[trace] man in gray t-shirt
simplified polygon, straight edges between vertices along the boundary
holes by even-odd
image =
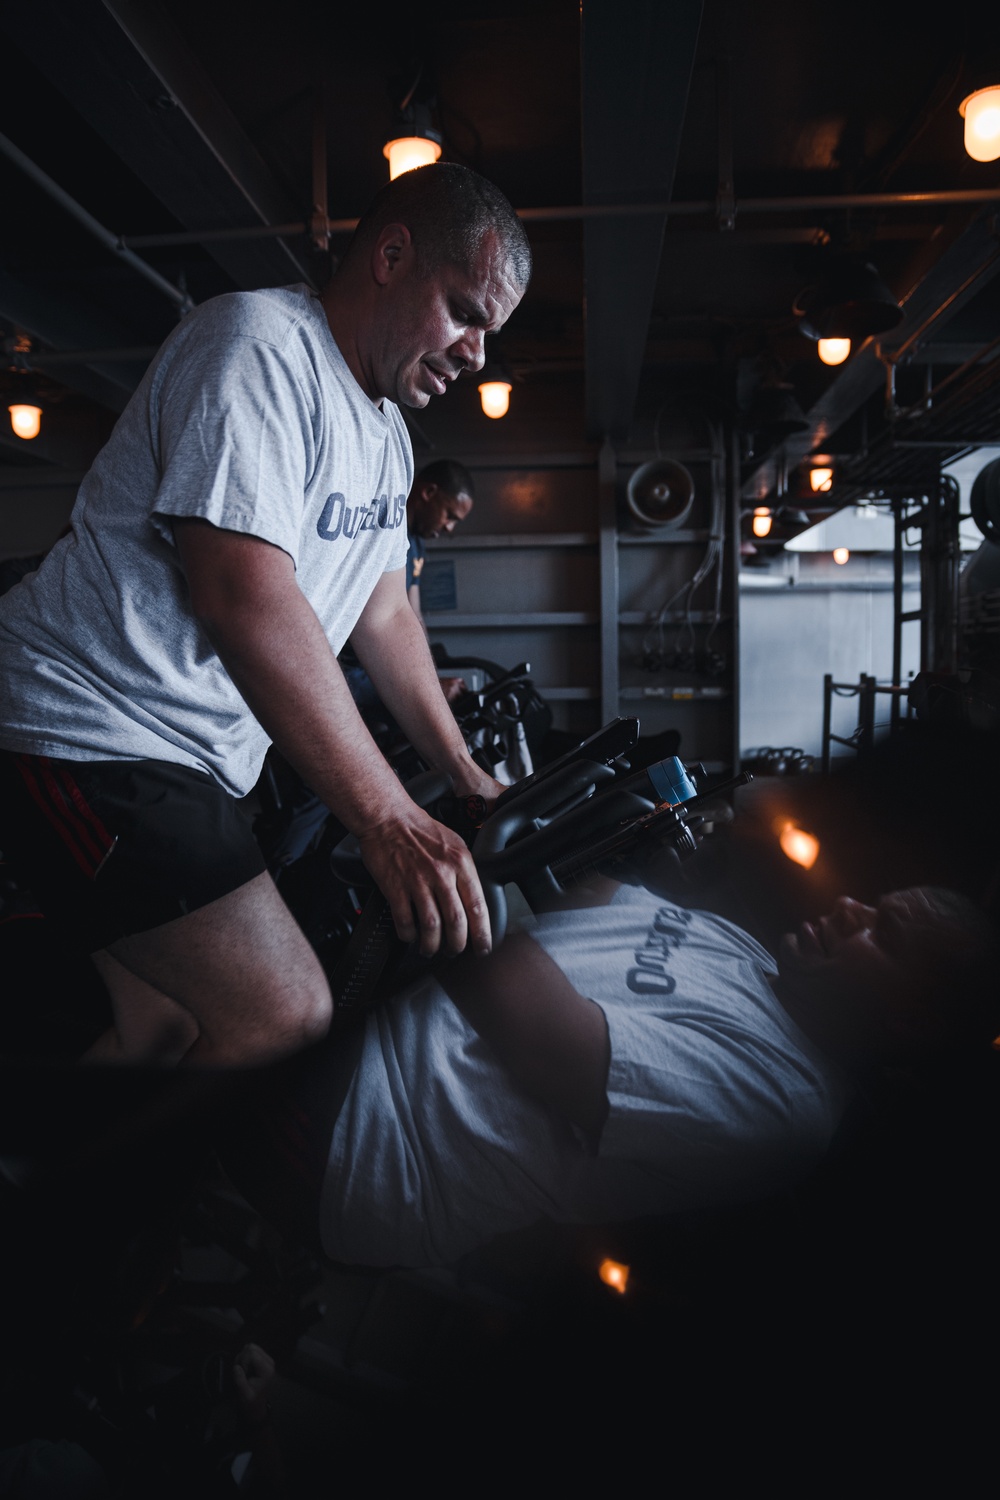
[[[519,222],[503,195],[476,174],[448,164],[399,177],[374,200],[323,297],[298,287],[223,296],[189,314],[162,348],[83,485],[67,536],[31,581],[12,590],[0,607],[0,742],[5,800],[24,804],[5,826],[4,853],[47,847],[46,867],[63,857],[81,883],[79,900],[63,880],[64,909],[94,908],[92,950],[114,1001],[117,1033],[102,1055],[163,1057],[166,1051],[214,1064],[265,1061],[326,1030],[332,1006],[324,974],[231,813],[230,803],[251,789],[272,741],[359,841],[370,871],[390,901],[398,932],[430,954],[442,946],[489,951],[489,927],[479,882],[464,843],[411,803],[360,722],[335,657],[348,636],[380,694],[427,763],[452,775],[457,793],[495,797],[499,786],[473,763],[440,690],[423,632],[407,601],[405,501],[413,475],[409,441],[396,403],[421,408],[462,372],[482,368],[484,335],[501,327],[524,293],[531,257]]]

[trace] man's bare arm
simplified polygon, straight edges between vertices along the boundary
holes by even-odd
[[[481,794],[491,803],[504,788],[478,767],[469,754],[461,733],[444,697],[422,625],[413,612],[406,596],[404,570],[382,575],[351,636],[352,645],[382,699],[426,763],[451,774],[458,795]]]
[[[421,810],[408,797],[363,725],[317,616],[299,588],[291,558],[279,548],[254,537],[227,531],[195,518],[174,522],[175,535],[195,614],[251,710],[291,764],[360,842],[367,866],[390,902],[398,934],[409,942],[420,931],[422,952],[436,953],[443,937],[454,951],[462,951],[468,937],[475,952],[489,951],[489,923],[478,877],[464,842]],[[458,755],[450,739],[442,751],[442,759]],[[442,700],[452,731],[462,739]]]
[[[606,1019],[599,1005],[578,992],[543,948],[526,935],[513,935],[486,962],[473,965],[462,958],[443,969],[440,981],[453,1002],[526,1092],[554,1108],[581,1129],[595,1150],[608,1112],[607,1081],[611,1053]]]

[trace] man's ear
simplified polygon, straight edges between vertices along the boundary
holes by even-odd
[[[438,493],[439,486],[436,482],[431,481],[422,483],[420,489],[420,498],[422,502],[428,503],[434,499]]]
[[[386,285],[396,271],[411,259],[413,254],[412,239],[409,229],[403,223],[391,223],[384,226],[377,237],[372,254],[372,269],[375,280],[380,285]]]

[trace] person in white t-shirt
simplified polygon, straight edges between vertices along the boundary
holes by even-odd
[[[323,297],[302,286],[222,296],[189,313],[162,348],[80,489],[70,528],[37,573],[0,601],[0,794],[4,807],[3,854],[22,869],[60,937],[69,933],[92,954],[112,996],[116,1027],[93,1050],[93,1057],[237,1064],[272,1060],[325,1032],[332,1000],[320,965],[274,887],[240,808],[271,741],[360,842],[367,866],[389,900],[399,935],[431,954],[443,947],[489,951],[489,922],[475,867],[463,842],[411,803],[358,717],[335,656],[348,636],[379,692],[428,765],[452,774],[458,794],[496,797],[500,787],[474,765],[441,692],[423,632],[407,600],[405,506],[414,466],[398,403],[420,409],[462,373],[482,368],[484,336],[502,326],[524,293],[532,262],[521,224],[500,191],[466,168],[439,164],[398,177],[373,201]]]
[[[988,1039],[995,1032],[997,935],[990,921],[966,898],[931,887],[890,893],[874,907],[843,897],[829,915],[784,937],[776,961],[746,932],[712,913],[687,909],[648,892],[622,888],[608,905],[553,913],[511,938],[483,965],[460,959],[373,1011],[356,1038],[334,1039],[290,1064],[269,1108],[238,1129],[223,1159],[242,1189],[281,1230],[308,1235],[333,1259],[376,1266],[449,1263],[493,1237],[540,1221],[601,1223],[734,1205],[782,1191],[820,1161],[836,1129],[860,1071],[875,1061],[924,1054],[970,1034]]]

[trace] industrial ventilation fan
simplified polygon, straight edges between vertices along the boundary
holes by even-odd
[[[690,472],[682,463],[667,456],[643,464],[632,473],[628,482],[626,496],[629,511],[640,529],[653,530],[682,527],[689,515],[694,497],[694,481]]]

